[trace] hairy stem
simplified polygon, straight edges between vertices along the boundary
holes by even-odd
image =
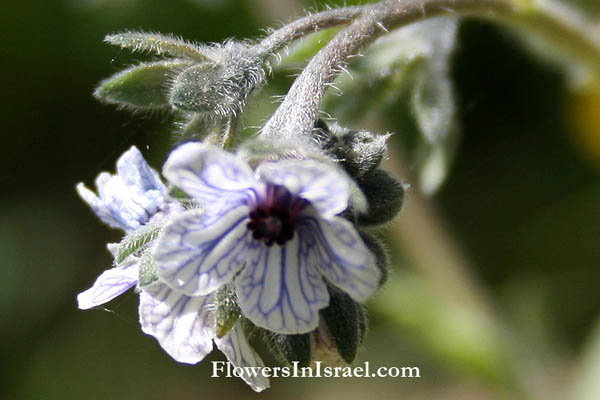
[[[353,7],[348,7],[332,9],[315,14],[308,15],[282,27],[272,33],[256,45],[256,50],[262,54],[271,54],[279,50],[295,40],[307,34],[315,32],[319,30],[346,24],[350,23],[354,19],[363,11],[364,7],[355,6]]]
[[[325,90],[352,56],[362,48],[390,30],[415,21],[436,16],[460,13],[464,15],[484,15],[488,13],[509,13],[512,7],[508,0],[388,0],[375,4],[364,6],[360,17],[328,43],[310,62],[293,84],[283,102],[264,127],[261,133],[262,137],[293,137],[310,134],[317,116]]]

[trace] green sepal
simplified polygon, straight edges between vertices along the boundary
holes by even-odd
[[[340,355],[344,361],[350,364],[354,361],[361,341],[362,332],[364,332],[364,326],[361,328],[360,316],[364,316],[364,313],[359,312],[360,305],[353,300],[346,294],[336,289],[330,288],[330,301],[329,306],[322,310],[320,313],[326,324],[330,334],[334,341]]]
[[[220,338],[226,335],[233,327],[240,317],[241,313],[240,309],[237,303],[237,296],[232,286],[228,284],[220,287],[215,294],[215,308],[216,330],[216,336]]]
[[[312,358],[310,333],[289,335],[281,334],[269,331],[263,330],[264,334],[263,338],[274,357],[278,359],[281,363],[290,364],[297,361],[299,367],[305,367],[309,366]]]
[[[189,113],[184,113],[179,121],[176,122],[176,129],[174,137],[180,142],[195,141],[202,141],[206,136],[210,135],[212,126],[216,123],[214,120],[210,118],[204,113],[191,112]]]
[[[153,260],[152,251],[148,249],[144,251],[140,259],[139,266],[138,286],[143,287],[152,284],[158,280],[158,275],[156,267]]]
[[[380,164],[384,156],[387,149],[387,140],[390,136],[389,134],[379,135],[364,130],[360,131],[355,131],[333,124],[329,126],[322,120],[318,120],[312,132],[313,140],[318,143],[320,147],[338,161],[348,174],[357,179],[377,168]]]
[[[126,48],[134,52],[151,52],[160,55],[166,55],[179,58],[185,58],[192,59],[196,61],[210,61],[210,58],[205,55],[201,46],[186,41],[182,39],[167,35],[152,33],[130,31],[108,35],[105,37],[104,41],[111,44]]]
[[[366,198],[368,206],[366,212],[359,213],[358,218],[358,223],[365,226],[382,224],[388,222],[393,219],[400,210],[403,203],[405,187],[393,174],[383,170],[377,169],[360,178],[357,183]]]
[[[192,199],[189,195],[179,188],[175,186],[171,186],[170,188],[169,186],[169,193],[168,191],[169,196],[181,202],[188,201]]]
[[[115,258],[115,262],[117,265],[124,261],[129,256],[138,252],[143,249],[145,245],[157,238],[163,226],[160,224],[155,223],[144,226],[129,234],[119,243],[116,257]]]
[[[389,254],[386,248],[381,240],[372,233],[363,231],[359,231],[359,233],[364,242],[371,252],[375,255],[377,268],[381,271],[381,275],[380,279],[378,283],[379,287],[384,285],[388,278],[390,266],[390,259]]]
[[[114,104],[135,110],[153,110],[169,108],[168,90],[174,77],[183,69],[190,66],[191,62],[180,60],[173,61],[162,61],[151,63],[143,63],[120,72],[102,81],[95,90],[94,96],[105,103]]]

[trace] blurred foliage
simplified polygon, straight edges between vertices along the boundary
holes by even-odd
[[[455,45],[458,22],[456,18],[443,17],[417,23],[383,37],[367,50],[364,55],[353,61],[346,73],[342,73],[336,81],[336,86],[324,100],[324,110],[346,124],[356,124],[367,119],[380,120],[379,125],[394,126],[401,134],[396,138],[401,142],[398,146],[402,151],[402,156],[413,169],[412,173],[419,190],[429,194],[435,192],[444,180],[453,158],[458,131],[453,90],[450,80],[450,57]]]
[[[388,287],[371,306],[371,331],[359,359],[378,366],[420,366],[423,377],[419,380],[306,380],[276,379],[262,398],[312,398],[499,399],[564,390],[563,383],[573,381],[573,399],[597,399],[600,298],[596,292],[600,284],[600,182],[599,175],[600,89],[592,84],[585,91],[573,92],[560,68],[533,55],[514,33],[486,22],[467,20],[460,24],[455,50],[449,61],[458,123],[462,133],[447,180],[433,199],[442,223],[471,263],[469,269],[490,307],[463,302],[448,286],[434,284],[431,276],[418,269],[397,229],[410,215],[400,216],[387,235],[398,271],[392,273]],[[3,131],[0,158],[0,251],[4,276],[0,281],[1,351],[0,399],[151,399],[217,396],[224,398],[255,397],[240,379],[211,379],[209,361],[193,367],[174,363],[151,338],[143,335],[137,326],[136,295],[132,293],[98,311],[78,312],[74,295],[87,287],[112,260],[102,243],[118,241],[120,234],[103,226],[78,198],[73,187],[82,179],[89,185],[101,170],[112,170],[118,155],[135,143],[155,167],[159,167],[171,145],[169,115],[130,115],[94,101],[91,93],[97,82],[140,59],[102,43],[105,33],[134,29],[171,33],[202,42],[259,36],[262,29],[292,15],[275,14],[271,0],[226,1],[70,0],[18,2],[4,1],[0,21],[8,40],[2,49]],[[370,110],[346,125],[357,128],[372,126],[395,132],[391,156],[402,160],[410,182],[417,166],[413,158],[400,156],[416,125],[407,119],[406,97],[400,96],[385,104],[383,116]],[[286,93],[290,70],[277,70],[274,83],[252,101],[246,125],[258,125],[275,107],[269,96]],[[600,12],[597,0],[573,0],[589,15]],[[315,2],[281,1],[297,12]],[[428,252],[437,252],[437,243],[423,242]],[[529,380],[527,389],[514,389],[520,380]],[[424,227],[413,224],[403,230],[417,232]]]

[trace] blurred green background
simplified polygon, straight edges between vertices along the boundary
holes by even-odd
[[[600,245],[600,89],[576,92],[567,84],[562,68],[534,56],[516,34],[489,22],[467,19],[461,23],[451,67],[462,134],[453,166],[441,190],[428,199],[413,185],[401,215],[384,231],[395,269],[385,290],[369,304],[371,330],[359,358],[376,366],[419,366],[421,379],[274,379],[262,398],[401,399],[600,399]],[[100,104],[90,95],[97,82],[144,56],[132,55],[101,43],[105,34],[130,28],[176,34],[202,43],[259,36],[263,27],[276,26],[320,2],[295,0],[65,0],[20,2],[7,0],[0,7],[3,43],[1,70],[4,126],[0,148],[0,344],[0,399],[109,399],[258,398],[240,379],[210,378],[210,362],[194,366],[175,363],[152,338],[140,332],[137,320],[137,295],[131,292],[106,305],[106,310],[78,311],[74,296],[91,285],[98,274],[112,263],[104,243],[118,241],[121,234],[102,225],[75,193],[75,183],[83,181],[90,185],[101,170],[113,171],[117,157],[134,143],[157,170],[171,146],[168,115],[137,116]],[[411,184],[411,163],[397,164],[400,140],[394,139],[388,168],[396,169]],[[597,0],[576,0],[585,14],[600,21]],[[395,125],[377,127],[401,134]],[[209,359],[223,359],[216,351]]]

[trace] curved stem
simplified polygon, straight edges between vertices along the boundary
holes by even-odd
[[[292,22],[273,32],[255,46],[256,50],[262,54],[271,54],[279,50],[295,40],[307,34],[315,32],[319,30],[346,24],[350,23],[353,19],[360,15],[364,8],[360,6],[336,8],[315,14],[311,14]]]
[[[310,62],[293,84],[283,102],[264,127],[261,133],[262,137],[296,137],[310,133],[317,118],[322,98],[327,87],[334,79],[351,57],[363,47],[394,28],[422,19],[459,12],[464,15],[484,15],[488,13],[508,13],[513,8],[509,0],[387,0],[373,5],[364,6],[361,16],[329,42]]]

